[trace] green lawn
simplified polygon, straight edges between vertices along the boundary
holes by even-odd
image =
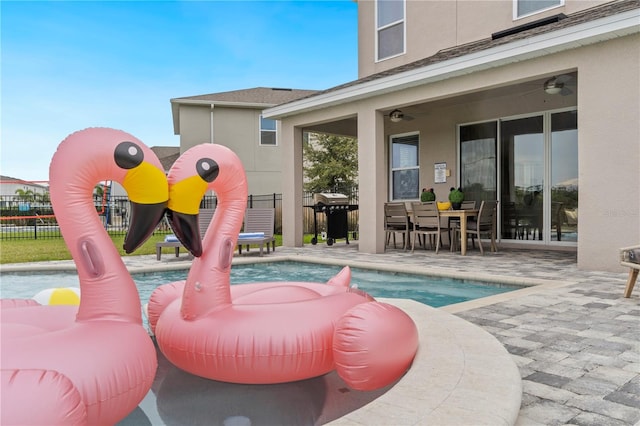
[[[71,256],[62,237],[53,239],[42,239],[6,240],[0,241],[0,264],[58,260],[70,260]],[[165,236],[160,234],[153,236],[131,255],[144,255],[155,254],[155,246],[156,242],[163,241]],[[123,251],[122,247],[124,240],[124,235],[112,236],[115,246],[119,251],[122,256],[128,256]],[[275,235],[277,247],[282,245],[282,235]],[[306,245],[310,242],[312,235],[305,235],[304,241]],[[163,253],[171,254],[174,250],[171,248],[165,248]]]

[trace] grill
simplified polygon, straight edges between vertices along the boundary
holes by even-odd
[[[314,246],[318,241],[318,225],[317,214],[326,214],[326,228],[327,237],[326,242],[329,247],[338,239],[345,239],[347,244],[349,244],[347,212],[359,209],[358,205],[348,204],[348,198],[346,195],[334,193],[319,193],[314,195],[314,206],[305,206],[314,210],[314,236],[311,241]]]

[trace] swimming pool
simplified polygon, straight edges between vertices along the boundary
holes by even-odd
[[[523,288],[515,285],[481,282],[414,274],[398,273],[357,268],[352,268],[352,284],[375,297],[412,299],[433,307],[439,307],[494,295]],[[339,271],[342,267],[313,263],[285,261],[242,265],[234,265],[231,274],[231,284],[271,281],[300,281],[325,282]],[[71,287],[78,286],[77,274],[68,272],[58,272],[52,273],[41,272],[37,273],[2,273],[0,283],[0,297],[5,298],[30,298],[40,291],[51,287]],[[143,304],[147,302],[154,289],[162,284],[186,279],[188,270],[157,272],[133,274]]]

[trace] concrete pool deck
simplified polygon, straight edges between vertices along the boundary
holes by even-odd
[[[419,309],[440,327],[450,321],[468,326],[472,323],[484,329],[468,328],[477,336],[494,335],[487,342],[500,342],[499,348],[489,350],[477,341],[466,339],[461,353],[474,362],[502,349],[507,361],[501,365],[517,365],[522,391],[521,399],[514,399],[513,386],[517,380],[495,377],[503,373],[500,363],[482,365],[477,371],[489,373],[488,379],[504,385],[504,389],[488,386],[483,376],[474,384],[480,393],[458,388],[463,392],[442,398],[444,392],[424,393],[436,371],[420,370],[421,360],[393,388],[370,403],[335,420],[334,424],[352,425],[403,424],[513,424],[511,417],[516,413],[515,425],[575,424],[580,425],[632,425],[640,422],[640,304],[637,292],[629,299],[622,298],[627,273],[577,271],[576,253],[509,249],[481,256],[477,250],[470,250],[465,257],[447,252],[419,251],[413,254],[399,250],[389,250],[383,254],[360,254],[356,242],[349,245],[339,242],[330,247],[322,244],[297,248],[278,247],[275,253],[260,258],[254,255],[235,257],[234,263],[288,259],[373,267],[379,269],[498,281],[536,286],[479,300],[437,309]],[[190,261],[185,254],[178,259],[166,253],[159,262],[154,255],[125,257],[125,263],[132,272],[188,268]],[[46,262],[45,264],[1,265],[0,271],[74,268],[72,262]],[[416,318],[410,303],[404,309],[427,328],[430,320]],[[498,396],[502,401],[498,407],[492,406],[491,396]],[[448,414],[447,422],[434,408]],[[458,411],[447,412],[449,403]],[[411,410],[402,408],[409,401]],[[504,408],[517,402],[518,407]],[[429,398],[440,398],[443,404]],[[435,351],[427,356],[438,357]],[[426,366],[433,361],[424,359]],[[445,374],[445,381],[453,377]],[[502,392],[506,392],[506,404]]]

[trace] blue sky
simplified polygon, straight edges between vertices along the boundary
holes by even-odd
[[[1,128],[0,175],[30,180],[48,180],[49,163],[58,144],[69,134],[86,127],[103,126],[123,129],[150,146],[179,146],[179,136],[173,135],[170,99],[175,98],[263,86],[305,89],[326,89],[357,78],[357,3],[351,0],[325,1],[108,1],[104,2],[82,1],[0,1],[1,35]]]

